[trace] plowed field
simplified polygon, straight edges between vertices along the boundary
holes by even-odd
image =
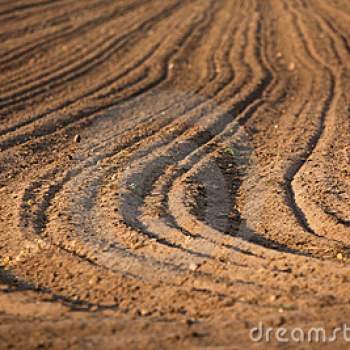
[[[0,348],[43,349],[191,348],[266,349],[269,345],[252,341],[249,330],[258,325],[308,328],[320,325],[328,330],[350,320],[350,2],[343,0],[239,0],[85,0],[1,0],[0,9]],[[336,348],[348,348],[342,337]],[[334,343],[324,343],[323,348],[335,349]],[[290,341],[284,348],[302,347]],[[321,344],[311,343],[306,348],[320,348]]]

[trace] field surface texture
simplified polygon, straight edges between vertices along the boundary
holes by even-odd
[[[262,322],[267,327],[324,327],[328,332],[350,319],[350,2],[345,0],[269,0],[116,0],[1,0],[0,9],[0,348],[49,349],[165,349],[256,349],[274,348],[278,344],[257,343],[250,338],[250,329]],[[349,349],[349,344],[340,336],[336,343],[312,344],[285,343],[282,348]]]

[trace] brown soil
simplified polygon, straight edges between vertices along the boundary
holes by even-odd
[[[0,258],[0,348],[46,349],[189,348],[266,348],[266,343],[253,343],[248,330],[262,321],[265,325],[308,328],[321,325],[328,330],[349,320],[350,254],[350,3],[344,0],[246,1],[159,0],[13,1],[0,1]],[[337,348],[348,348],[348,344],[339,338]],[[289,342],[284,348],[297,348],[303,345]],[[320,348],[321,344],[305,344],[307,348]],[[321,346],[335,349],[334,343]]]

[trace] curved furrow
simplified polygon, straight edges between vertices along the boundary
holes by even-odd
[[[82,16],[92,10],[96,10],[101,7],[112,3],[112,0],[105,0],[101,1],[97,0],[98,1],[92,1],[88,5],[84,6],[73,1],[62,4],[53,9],[49,9],[45,12],[29,14],[26,18],[22,17],[23,21],[19,25],[14,28],[10,26],[14,24],[10,22],[16,18],[19,19],[18,14],[7,19],[10,23],[0,31],[0,38],[5,41],[13,41],[10,39],[23,39],[23,36],[34,34],[40,32],[41,29],[47,29],[63,23],[67,21],[71,18],[76,17],[78,13]],[[46,16],[43,22],[43,14]],[[69,13],[67,13],[67,8],[69,8]],[[27,37],[24,42],[27,43]]]
[[[76,39],[83,34],[87,34],[89,30],[97,29],[103,25],[105,25],[112,20],[119,17],[119,15],[127,14],[129,7],[121,10],[118,6],[117,10],[112,11],[112,13],[107,15],[101,16],[77,26],[73,30],[68,26],[67,30],[58,31],[51,33],[45,35],[42,40],[37,40],[32,44],[24,45],[25,50],[19,50],[15,48],[9,51],[4,55],[5,59],[0,61],[1,64],[7,64],[7,66],[3,67],[8,69],[12,67],[16,69],[22,63],[28,61],[28,58],[34,58],[39,54],[35,51],[42,51],[47,52],[51,47],[56,45],[63,41],[64,44],[69,39]],[[13,53],[13,56],[7,58],[5,57]],[[12,64],[16,63],[16,65]]]
[[[220,144],[219,137],[214,135],[211,135],[212,140],[208,144],[204,144],[204,146],[196,145],[197,149],[190,156],[188,155],[183,161],[179,162],[177,166],[171,166],[165,174],[170,172],[174,176],[169,178],[169,174],[164,177],[168,183],[163,184],[163,188],[165,186],[166,191],[170,186],[172,181],[177,177],[181,175],[184,171],[188,171],[195,164],[190,162],[196,162],[200,161],[201,157],[206,154],[207,151],[216,148],[216,144]],[[239,115],[241,111],[238,105],[230,109],[225,113],[228,117],[228,121],[231,118],[234,122],[230,122],[226,125],[225,130],[236,130],[236,126],[240,123],[234,120],[235,115]],[[192,234],[192,236],[197,237],[202,237],[197,231],[196,234]],[[170,216],[171,223],[172,223],[171,227],[173,227],[174,223]],[[156,228],[158,224],[158,221],[156,225],[153,222],[153,226]],[[151,219],[154,220],[154,217],[147,220],[151,223]],[[186,232],[191,235],[191,231],[183,231]],[[152,213],[152,207],[148,210]],[[266,80],[266,85],[268,85],[268,80]],[[246,118],[242,118],[242,122]],[[161,186],[162,182],[157,186]],[[153,197],[153,191],[151,196],[149,197]],[[164,211],[167,208],[163,208]],[[209,131],[209,136],[211,133]],[[186,159],[188,160],[186,163]],[[213,240],[215,243],[215,239]]]
[[[115,39],[99,52],[93,54],[92,57],[88,57],[84,63],[80,62],[77,66],[70,68],[66,71],[61,72],[53,77],[45,79],[39,84],[30,87],[30,88],[19,91],[12,95],[2,97],[0,104],[0,111],[7,108],[9,106],[16,106],[17,103],[23,102],[29,99],[33,100],[33,98],[48,90],[48,88],[53,89],[63,84],[67,81],[72,81],[78,77],[89,72],[108,59],[116,52],[132,41],[132,37],[138,35],[142,31],[146,31],[147,29],[152,27],[152,23],[157,23],[161,18],[165,18],[171,15],[174,10],[178,9],[180,3],[175,3],[175,4],[166,8],[156,15],[138,25],[136,29],[130,31],[119,38]]]
[[[45,125],[36,129],[34,134],[23,134],[7,140],[2,143],[1,148],[3,150],[26,141],[34,136],[38,137],[39,136],[46,135],[64,127],[78,120],[97,113],[119,104],[123,101],[116,99],[118,100],[111,103],[104,103],[102,107],[96,106],[83,112],[78,119],[76,114],[65,118],[59,125],[52,125],[54,124]],[[130,93],[126,99],[124,96],[122,100],[129,100],[160,84],[164,79],[165,81],[168,75],[167,63],[171,58],[173,54],[176,54],[176,50],[171,50],[165,57],[164,64],[154,67],[153,70],[156,78],[150,79],[150,82],[146,82],[146,86],[141,86],[140,89]],[[9,130],[5,130],[4,133],[10,132],[16,130],[20,126],[26,126],[29,122],[25,121],[19,125],[9,128]],[[192,33],[193,29],[192,27],[185,35],[181,36],[180,41],[186,41]],[[29,123],[46,117],[46,112],[45,114],[39,115],[31,119]],[[59,107],[59,109],[67,107],[71,103],[69,102],[64,104],[64,106]],[[102,88],[108,86],[111,82],[107,80],[107,84],[103,84]],[[94,90],[85,95],[89,96],[97,91]],[[49,115],[57,111],[55,108]],[[201,25],[201,20],[196,23]],[[133,67],[126,71],[129,72]],[[142,61],[137,63],[138,66]],[[145,59],[147,59],[146,55]]]
[[[8,25],[0,29],[0,37],[3,42],[8,42],[8,49],[16,44],[16,40],[24,39],[24,46],[27,42],[27,36],[40,32],[40,28],[45,30],[56,25],[61,24],[68,20],[72,15],[76,15],[78,10],[82,14],[92,9],[96,9],[103,4],[88,4],[90,5],[85,7],[73,2],[67,2],[65,5],[61,4],[51,9],[49,8],[39,13],[36,12],[27,14],[22,17],[16,14],[5,19],[3,19],[3,23],[8,22]],[[14,19],[21,20],[19,24],[13,28],[14,23]],[[42,17],[40,22],[40,17],[41,13],[45,16],[45,21]],[[68,7],[71,11],[69,14],[67,13]],[[39,34],[46,34],[44,32]],[[20,46],[16,47],[20,49]]]
[[[337,189],[338,185],[336,180],[332,185],[332,177],[337,174],[328,176],[326,169],[322,170],[324,166],[330,159],[330,155],[337,151],[334,144],[337,133],[337,126],[338,120],[334,116],[343,117],[346,123],[346,103],[342,103],[340,99],[344,99],[342,90],[338,87],[334,86],[334,94],[337,93],[333,107],[330,104],[325,112],[329,114],[331,119],[328,121],[324,120],[323,128],[317,136],[317,142],[314,143],[314,157],[310,157],[309,163],[305,167],[306,176],[300,179],[298,185],[300,190],[306,192],[308,195],[301,199],[301,202],[309,213],[312,211],[312,216],[311,220],[325,236],[336,239],[343,242],[348,245],[349,243],[348,236],[349,230],[345,219],[344,223],[327,214],[328,210],[326,208],[328,206],[323,203],[328,201],[320,198],[317,192],[312,194],[307,185],[309,174],[314,174],[316,170],[320,179],[327,177],[327,181],[324,185],[322,192],[327,192],[329,187]],[[339,85],[343,78],[341,73],[336,73],[335,78]],[[321,166],[320,170],[316,169],[313,165],[316,160]],[[332,175],[334,172],[333,168],[327,167]],[[313,188],[317,189],[313,180]],[[343,128],[345,124],[341,124]],[[331,199],[328,203],[332,203]],[[328,61],[331,58],[327,57]],[[345,146],[348,144],[346,141]]]
[[[17,67],[15,71],[5,72],[6,79],[2,87],[2,92],[9,92],[12,90],[27,86],[46,77],[50,74],[56,73],[77,61],[83,59],[86,54],[90,52],[94,52],[98,46],[102,46],[111,41],[112,35],[101,37],[102,40],[94,46],[82,47],[82,45],[73,45],[74,41],[70,40],[69,44],[68,46],[66,37],[66,43],[64,47],[64,52],[66,52],[67,60],[65,56],[57,55],[57,59],[54,55],[49,61],[46,57],[41,64],[37,59],[35,68],[31,69],[29,72],[24,65]],[[118,14],[120,16],[126,14],[126,9],[119,9]],[[80,29],[79,33],[80,37],[78,41],[82,41],[82,34],[88,31]],[[69,45],[74,46],[74,52],[70,52],[67,56],[67,51],[69,51]],[[105,28],[109,21],[101,21]],[[131,11],[132,9],[129,5],[127,9]],[[91,7],[91,12],[96,5]],[[112,15],[111,20],[115,19]],[[59,18],[54,17],[56,21]]]
[[[274,163],[266,164],[268,167],[267,180],[264,173],[259,174],[260,170],[254,166],[251,171],[252,183],[249,179],[243,186],[243,191],[247,191],[242,202],[241,209],[247,220],[248,228],[244,228],[248,235],[248,239],[254,239],[254,230],[264,233],[261,236],[257,235],[258,241],[262,239],[263,243],[265,239],[267,243],[262,244],[266,247],[278,248],[282,251],[293,253],[318,256],[324,249],[328,249],[328,241],[323,241],[316,238],[311,240],[313,248],[308,248],[304,241],[304,248],[300,250],[300,242],[291,237],[292,233],[287,234],[291,227],[286,226],[286,232],[276,235],[271,235],[269,231],[276,230],[274,220],[276,216],[276,212],[268,213],[264,212],[266,203],[272,201],[279,204],[282,199],[287,206],[287,210],[292,209],[300,225],[308,231],[312,233],[304,219],[303,213],[299,209],[294,203],[293,196],[289,183],[290,174],[295,170],[295,163],[290,164],[291,157],[291,153],[284,155],[279,152],[280,145],[278,143],[276,156]],[[289,98],[294,99],[294,97],[289,95],[288,91],[271,103],[278,115],[278,109],[282,110],[285,115],[288,115],[282,106],[287,102]],[[297,121],[301,123],[300,113],[302,113],[305,106],[305,99],[295,112],[296,119],[289,126],[282,119],[273,127],[278,128],[279,124],[283,125],[286,130],[293,127]],[[275,52],[277,60],[283,63],[284,57],[280,51]],[[298,240],[308,237],[298,232]],[[261,218],[271,216],[271,221],[268,223]],[[290,145],[291,149],[296,147],[292,144],[299,141],[290,140]],[[266,152],[264,149],[258,150],[254,153],[260,158],[259,152]],[[315,246],[322,246],[320,253],[315,250]],[[278,73],[285,67],[277,68]],[[261,206],[256,213],[256,209],[257,205]],[[251,187],[248,191],[246,187],[247,185]],[[285,191],[285,196],[279,195]],[[275,206],[271,205],[269,211]],[[278,178],[274,175],[279,173]],[[266,35],[265,40],[270,37]],[[266,11],[271,10],[267,7]],[[280,175],[284,176],[279,179]],[[273,62],[269,65],[273,66]],[[272,112],[272,116],[276,113]],[[286,142],[285,138],[282,142]],[[273,148],[277,146],[269,146]]]
[[[282,154],[278,152],[275,157],[274,174],[268,169],[270,180],[266,181],[266,178],[259,177],[252,173],[251,181],[247,181],[246,185],[252,187],[248,190],[244,185],[246,192],[245,197],[245,201],[251,201],[256,195],[257,191],[262,191],[265,196],[258,201],[264,206],[263,201],[273,201],[274,205],[271,206],[265,213],[260,215],[270,219],[268,223],[266,219],[262,220],[257,216],[252,213],[251,223],[257,231],[264,230],[266,238],[285,244],[292,249],[299,250],[302,243],[305,248],[302,250],[306,253],[316,254],[318,256],[327,256],[329,251],[337,252],[341,247],[337,242],[331,243],[327,240],[320,238],[310,227],[304,216],[304,214],[295,201],[295,195],[291,185],[294,176],[299,170],[304,162],[304,156],[299,145],[290,143],[290,147],[295,149],[294,154],[302,159],[297,162],[292,161],[291,153]],[[273,218],[277,214],[273,212],[273,208],[279,207],[285,207],[283,216],[285,221],[285,229],[279,235],[271,235],[270,232],[277,230]],[[285,214],[291,210],[296,219],[301,230],[291,226],[292,217]],[[263,160],[263,156],[266,151],[263,146],[258,146],[258,164]],[[317,133],[317,129],[310,136],[308,150],[313,147],[314,138]],[[299,121],[303,119],[310,123],[302,107],[298,113],[302,113],[302,119],[299,115]],[[313,106],[313,115],[317,114],[319,106]],[[245,204],[243,204],[246,208],[248,217],[251,209]],[[285,57],[278,53],[275,58],[280,59]],[[312,233],[313,237],[309,237],[305,232]],[[292,68],[287,67],[293,72],[295,63],[294,62]],[[306,56],[310,54],[306,46]],[[302,39],[300,44],[305,45],[305,43]],[[285,196],[279,196],[280,193],[285,193]],[[315,127],[311,123],[310,130]],[[278,129],[273,133],[279,133]],[[279,128],[277,123],[275,128]],[[298,233],[293,233],[298,229]],[[268,164],[263,166],[267,168]],[[276,147],[280,148],[280,144]],[[256,185],[251,186],[255,182]],[[321,116],[323,111],[320,111]]]
[[[339,91],[335,85],[336,80],[339,80],[339,75],[337,74],[336,76],[331,73],[330,72],[330,68],[323,63],[325,68],[329,75],[330,73],[334,77],[330,79],[331,83],[331,91],[324,105],[321,116],[321,123],[319,131],[315,136],[315,138],[312,143],[313,147],[308,154],[306,158],[309,158],[313,152],[321,153],[326,146],[327,140],[332,132],[332,130],[334,127],[334,121],[332,120],[326,124],[326,118],[325,120],[327,114],[334,115],[334,108],[332,108],[331,103],[336,98],[336,102],[332,105],[337,105],[339,98]],[[302,33],[301,29],[299,27],[299,33]],[[335,94],[337,90],[337,99]]]
[[[41,56],[36,51],[47,52],[54,44],[58,44],[63,39],[73,39],[78,37],[79,33],[83,34],[86,33],[88,28],[90,27],[94,28],[96,21],[101,25],[102,23],[95,18],[89,20],[88,23],[83,23],[80,27],[79,25],[72,30],[69,25],[60,30],[58,29],[52,33],[51,32],[43,34],[42,38],[37,38],[31,42],[27,43],[26,45],[22,45],[22,49],[19,51],[19,47],[15,47],[8,50],[4,55],[4,59],[0,61],[0,62],[6,66],[1,69],[8,68],[11,73],[11,68],[16,71],[24,64],[30,59],[35,59]],[[58,43],[55,43],[55,40],[58,40]],[[93,15],[98,15],[98,12]]]
[[[138,163],[143,165],[139,171],[138,176],[134,175],[130,176],[126,179],[126,186],[133,184],[138,188],[142,189],[142,191],[147,191],[158,176],[158,172],[170,165],[175,161],[177,162],[193,150],[191,144],[200,147],[200,145],[206,143],[230,121],[235,116],[229,113],[225,113],[226,118],[221,118],[215,123],[212,122],[213,118],[210,114],[209,118],[204,118],[201,123],[201,128],[195,128],[195,139],[188,130],[188,132],[184,133],[189,135],[190,139],[178,139],[167,145],[165,149],[166,153],[162,156],[159,149],[155,155],[155,159],[151,160],[154,158],[153,154],[147,157],[150,161],[145,162],[145,158],[136,163],[136,167]],[[129,206],[126,208],[121,207],[118,211],[122,211],[122,220],[127,215],[129,220],[127,223],[131,224],[143,231],[145,230],[141,222],[136,219],[139,209],[135,208],[136,212]],[[129,195],[125,194],[122,200],[124,203],[135,202],[136,203],[146,195],[144,192],[138,194],[137,198],[131,198],[135,196],[129,192]],[[244,108],[244,103],[248,104],[250,101],[249,94],[245,101],[238,103],[235,109],[237,114],[240,112],[239,107]],[[263,91],[264,86],[263,83],[261,88],[258,84],[257,91],[260,87]],[[208,126],[205,125],[205,120],[209,120],[206,123],[211,122]],[[259,92],[253,90],[251,96]],[[206,129],[210,129],[212,133],[204,131]],[[132,175],[132,164],[129,167]],[[137,177],[142,174],[143,179]],[[149,175],[145,178],[145,174]],[[205,126],[203,130],[201,129]]]
[[[178,172],[177,171],[177,170],[174,169],[174,171]],[[145,200],[147,201],[147,196]],[[207,134],[210,135],[210,132]],[[174,167],[174,165],[170,166],[173,167]],[[161,187],[161,183],[160,181],[160,185]],[[204,135],[203,132],[202,134]],[[151,194],[150,196],[152,196]],[[151,208],[150,210],[152,210]],[[176,140],[176,142],[177,142],[177,141]],[[176,166],[175,167],[176,169]],[[160,178],[161,178],[161,177],[160,176]],[[141,187],[142,187],[142,186],[141,185]],[[163,231],[163,233],[164,233],[164,232]]]
[[[113,235],[109,233],[109,227],[108,230],[105,223],[104,225],[103,238],[110,238],[109,244],[103,241],[100,241],[99,247],[103,252],[98,254],[98,258],[91,257],[90,260],[97,260],[101,264],[113,269],[113,263],[115,260],[118,268],[123,267],[127,269],[128,272],[133,272],[132,274],[142,271],[143,278],[151,278],[153,273],[152,281],[154,279],[154,270],[151,270],[148,276],[147,261],[141,257],[137,257],[137,261],[131,259],[132,253],[128,252],[127,257],[120,253],[116,256],[116,252],[120,251],[119,247],[114,242]],[[65,250],[74,252],[75,249],[80,256],[94,254],[94,250],[89,248],[90,246],[89,241],[85,240],[85,244],[79,247],[79,243],[73,243],[77,241],[71,241],[73,246],[65,247]],[[90,169],[87,175],[83,176],[83,180],[88,181],[90,185],[86,184],[82,185],[79,181],[72,184],[72,189],[74,192],[74,188],[81,188],[90,189],[95,187],[90,181],[94,181],[97,171],[91,173]],[[217,275],[214,284],[219,283],[223,283],[235,286],[235,292],[240,292],[239,285],[244,285],[237,276],[235,280],[228,280]],[[73,213],[72,221],[76,226],[77,222],[81,223],[81,213],[84,213],[78,203],[75,201],[72,208],[67,213]],[[196,278],[200,284],[201,278],[208,278],[212,281],[213,277],[208,272],[206,267],[206,271],[202,273],[198,272],[196,274]],[[161,271],[157,271],[157,278],[160,278],[164,283],[167,279],[167,274],[162,274]],[[89,237],[88,230],[89,226],[87,222],[84,221],[84,233],[83,237]],[[75,226],[75,230],[69,230],[70,234],[69,241],[75,236],[74,232],[80,231]],[[168,268],[172,265],[166,262],[167,259],[163,259],[162,262],[163,268]],[[208,287],[212,285],[205,279],[204,285],[208,288],[213,288],[214,291],[216,287]],[[79,211],[78,218],[74,219],[74,208]],[[60,241],[63,237],[60,229],[60,238],[53,241]],[[176,257],[176,262],[180,261],[180,256],[179,253]],[[64,213],[64,207],[60,206],[61,214]],[[79,197],[85,204],[84,196]],[[128,245],[132,242],[131,236],[130,235]],[[239,275],[239,271],[236,271],[234,275]],[[254,288],[252,283],[250,283],[252,290]],[[153,266],[155,262],[151,259],[152,264]],[[91,219],[91,213],[87,218]],[[50,225],[47,228],[50,233]],[[111,232],[113,232],[113,228],[111,227]],[[173,282],[175,276],[172,276]],[[104,222],[108,224],[108,220]],[[111,162],[109,160],[107,164]],[[98,218],[101,218],[100,214]],[[175,271],[172,271],[174,275]],[[61,199],[59,202],[62,203]],[[62,226],[63,223],[59,225]]]
[[[8,9],[8,7],[6,10],[0,11],[0,17],[5,15],[10,14],[14,12],[28,10],[26,9],[31,9],[35,8],[36,9],[39,7],[45,7],[45,6],[54,4],[59,1],[56,0],[52,1],[46,1],[48,0],[44,1],[28,4],[22,5],[18,5]],[[6,2],[5,4],[2,5],[6,5]]]
[[[82,74],[78,72],[75,76],[76,77],[80,76]],[[71,79],[66,77],[66,81],[68,78],[68,81]],[[45,84],[45,89],[47,89],[47,87]],[[74,77],[73,76],[73,78],[74,78]]]
[[[55,240],[52,235],[49,242],[50,246],[56,247],[74,257],[79,261],[84,261],[93,266],[103,267],[114,273],[120,273],[126,277],[138,280],[142,280],[155,283],[161,281],[163,285],[176,286],[180,283],[186,289],[186,274],[184,269],[163,260],[161,262],[161,270],[158,261],[138,255],[118,245],[109,235],[105,235],[105,240],[94,244],[94,248],[91,248],[89,242],[78,234],[75,238],[75,233],[71,231],[70,244],[67,245],[62,242],[62,236]],[[245,282],[239,279],[233,280],[228,279],[224,276],[214,276],[207,272],[202,272],[198,271],[194,274],[199,281],[203,280],[207,289],[211,287],[212,293],[217,293],[221,290],[218,286],[223,283],[226,287],[233,286],[237,292],[240,288],[240,284],[244,289]],[[25,191],[23,198],[26,203],[34,200],[38,190],[42,185],[42,181],[52,181],[52,176],[59,173],[59,169],[53,169],[37,182],[32,184],[31,188]],[[37,220],[33,221],[34,226],[31,228],[31,223],[30,214],[21,222],[28,239],[32,228],[36,235],[46,237],[41,224]],[[56,185],[52,186],[48,185],[49,191],[44,194],[44,201],[49,200],[50,190],[56,190]],[[64,208],[60,207],[61,211],[59,217],[64,216]],[[94,256],[96,253],[96,247],[99,248],[99,257]],[[147,265],[151,264],[152,269],[149,274]],[[164,267],[168,271],[165,273],[161,272]],[[39,206],[46,205],[50,204],[42,202]],[[250,283],[251,289],[255,288],[254,284]],[[32,209],[35,216],[36,207]],[[57,289],[53,284],[52,291]],[[61,295],[62,298],[70,298],[66,296]],[[71,239],[78,238],[79,242]],[[50,231],[50,225],[46,228]],[[88,225],[83,228],[88,229]],[[177,283],[176,275],[179,279]],[[52,284],[48,282],[48,287]],[[94,162],[94,159],[88,160]],[[257,284],[256,288],[260,288]],[[96,176],[96,173],[91,176]]]
[[[113,235],[104,229],[103,240],[89,239],[89,225],[83,218],[85,211],[81,210],[83,205],[88,205],[85,201],[84,195],[79,194],[78,201],[82,201],[81,205],[75,201],[73,206],[80,211],[78,218],[74,216],[74,209],[72,208],[65,214],[65,203],[70,201],[58,201],[64,205],[59,205],[59,212],[54,211],[50,221],[57,226],[57,221],[61,221],[66,215],[70,216],[74,229],[68,230],[69,236],[68,244],[64,242],[64,222],[59,223],[61,230],[58,231],[59,236],[50,235],[50,242],[64,250],[73,254],[82,259],[87,261],[92,264],[96,264],[114,272],[120,272],[124,273],[128,276],[155,282],[160,280],[164,284],[171,278],[171,283],[175,283],[177,274],[180,281],[185,278],[185,270],[180,266],[174,265],[164,259],[161,260],[161,264],[153,259],[134,254],[133,252],[122,247],[113,239]],[[78,169],[66,174],[62,174],[63,178],[63,184],[48,185],[48,190],[44,189],[43,202],[38,204],[39,208],[32,207],[33,214],[36,218],[33,222],[33,228],[34,233],[44,237],[46,236],[45,231],[51,232],[49,225],[42,224],[45,220],[40,212],[53,205],[51,201],[56,192],[61,190],[63,185],[71,176],[75,176]],[[82,188],[82,182],[87,180],[89,184],[84,184],[85,191],[94,188],[95,177],[100,174],[93,166],[88,169],[86,176],[81,176],[77,181],[73,181],[67,190],[69,192],[77,188]],[[195,276],[199,281],[203,278],[208,289],[212,283],[208,281],[214,280],[212,290],[215,291],[215,284],[222,283],[226,285],[239,285],[244,283],[238,280],[229,280],[223,277],[217,276],[215,278],[206,272],[202,273],[198,271]],[[30,234],[31,228],[29,216],[27,212],[27,216],[23,216],[22,226],[27,228],[23,231],[26,235]],[[32,186],[26,190],[23,199],[27,202],[34,199],[32,194],[36,193],[36,189]],[[55,169],[44,176],[50,180],[53,174],[57,175],[58,171]],[[87,159],[87,163],[95,164],[99,156],[95,156],[91,159]],[[32,185],[42,187],[41,181],[46,180],[45,177],[38,182]],[[80,168],[84,168],[88,164],[83,164]],[[83,227],[78,225],[83,221]],[[167,272],[161,272],[165,268]],[[168,274],[170,269],[171,275]]]
[[[179,230],[180,235],[178,238],[174,237],[175,240],[179,238],[182,242],[186,237],[182,237],[182,233],[186,236],[192,238],[198,238],[203,239],[202,235],[194,235],[189,232],[177,227],[173,219],[169,213],[167,215],[166,221],[162,222],[161,219],[164,221],[164,217],[167,210],[164,203],[166,192],[167,192],[172,180],[171,174],[176,177],[182,167],[176,164],[172,164],[166,168],[164,174],[160,176],[153,186],[154,188],[150,194],[145,197],[145,206],[142,210],[142,221],[148,220],[147,226],[153,225],[151,231],[155,232],[156,228],[158,233],[164,236],[166,230],[170,235]],[[220,72],[224,72],[227,65],[230,66],[228,60],[228,56],[230,56],[230,50],[224,50],[222,57],[223,61],[218,61],[217,65],[216,65]],[[249,66],[246,66],[246,77],[239,78],[235,73],[235,79],[243,79],[241,83],[236,82],[236,93],[244,86],[244,82],[251,76],[251,71]],[[222,86],[221,90],[227,89],[227,94],[220,97],[221,93],[216,97],[217,101],[224,100],[234,95],[228,88],[231,87],[225,83],[224,88]],[[242,42],[242,51],[246,44],[246,28],[242,34],[243,40],[239,40],[241,37],[237,37],[235,41]],[[232,68],[228,73],[228,77],[224,78],[223,82],[230,81],[232,78]],[[154,213],[157,215],[160,210],[162,214],[162,218],[158,219],[150,214]],[[241,49],[238,54],[238,58],[241,62],[242,66],[246,64],[241,60],[242,58]],[[226,39],[232,42],[229,35]],[[223,44],[225,48],[227,46],[224,40]],[[222,83],[215,84],[221,87]],[[216,88],[213,94],[217,93]],[[158,196],[159,200],[155,200]],[[208,135],[211,134],[209,130]]]
[[[51,114],[68,107],[82,99],[89,97],[93,95],[100,90],[105,88],[114,83],[119,81],[132,72],[137,68],[144,62],[153,55],[155,51],[159,48],[159,44],[155,44],[149,51],[133,64],[125,69],[125,70],[114,78],[107,81],[93,89],[89,90],[82,95],[78,95],[77,97],[73,98],[67,102],[67,101],[63,104],[52,110],[45,113],[40,114],[28,120],[22,121],[8,128],[1,131],[2,135],[6,135],[6,134],[19,129],[20,128],[28,125],[33,122],[40,120],[44,117],[51,115]]]
[[[337,5],[333,2],[321,2],[317,3],[317,9],[318,12],[320,8],[324,8],[326,15],[337,20],[332,20],[335,25],[344,25],[346,26],[342,27],[345,40],[349,40],[348,36],[350,32],[347,32],[347,25],[350,15],[350,10],[347,14],[346,9],[346,7],[347,3],[342,3],[341,7],[335,6],[333,5]],[[313,1],[311,4],[314,8],[316,5]]]
[[[22,92],[30,91],[35,87],[39,88],[47,83],[51,83],[55,77],[63,77],[70,72],[72,73],[71,65],[73,68],[73,72],[77,69],[83,67],[80,61],[86,61],[90,57],[98,57],[101,53],[103,48],[113,47],[116,41],[116,35],[113,33],[115,25],[112,20],[117,16],[122,16],[126,11],[117,10],[113,12],[109,21],[101,21],[100,26],[102,26],[103,24],[104,32],[111,33],[107,35],[105,34],[102,36],[101,41],[96,43],[95,45],[91,45],[89,41],[86,43],[90,45],[84,45],[82,40],[84,32],[91,33],[91,30],[78,31],[77,42],[72,41],[66,42],[63,48],[63,57],[67,56],[69,60],[65,61],[61,57],[62,49],[58,47],[60,58],[58,61],[58,67],[54,68],[55,66],[53,60],[49,59],[45,55],[43,59],[44,67],[37,62],[36,63],[39,75],[35,75],[35,70],[33,70],[29,73],[30,79],[22,82],[18,83],[15,75],[11,71],[9,75],[13,79],[7,80],[8,85],[11,81],[15,80],[15,84],[11,86],[3,92],[14,90],[17,92],[15,96],[21,96],[21,92],[18,92],[22,86],[26,86],[25,90],[22,89]],[[127,34],[124,38],[122,47],[125,47],[125,41],[127,38]],[[72,54],[72,50],[77,51],[76,55]],[[44,70],[45,66],[49,67],[49,71]],[[122,37],[120,33],[118,33],[118,37]],[[88,36],[85,40],[89,40]],[[112,22],[111,25],[107,22]],[[36,85],[31,84],[36,82]],[[97,29],[102,30],[97,27]]]
[[[171,194],[171,200],[170,205],[175,213],[177,220],[181,222],[183,227],[187,229],[191,227],[196,227],[195,234],[208,231],[208,225],[219,230],[214,226],[215,221],[224,222],[226,226],[231,227],[228,223],[228,217],[235,214],[229,211],[230,205],[222,203],[225,196],[225,194],[222,190],[222,184],[220,187],[220,182],[225,183],[227,179],[220,179],[220,176],[213,176],[212,182],[214,183],[209,190],[213,193],[212,195],[214,203],[212,206],[212,214],[205,224],[200,223],[192,214],[189,214],[185,204],[185,191],[182,183],[190,182],[191,176],[196,176],[201,177],[198,175],[189,175],[197,173],[191,169],[187,175],[182,175],[182,179],[176,181],[176,185],[174,185]],[[281,245],[277,242],[268,242],[258,235],[252,232],[247,232],[247,230],[241,223],[236,229],[241,230],[241,232],[231,232],[232,235],[238,236],[249,242],[250,241],[261,245],[266,248],[275,249],[284,252],[301,254],[303,253],[296,250],[288,249],[288,247]],[[201,173],[202,179],[207,174],[212,166],[209,165],[207,170],[205,165],[205,163],[216,162],[220,165],[220,158],[222,157],[219,153],[218,155],[209,157],[209,160],[204,161],[198,168],[197,172]],[[230,140],[222,143],[221,147],[226,150],[231,150],[232,153],[236,151],[240,155],[239,147],[233,143],[230,144]],[[254,113],[258,107],[259,103],[258,103],[256,107],[254,105],[246,114],[238,124],[242,125],[244,119],[245,123]],[[219,231],[223,232],[227,231],[227,227],[222,227]],[[229,163],[226,159],[226,164],[221,165],[221,169],[225,169],[225,165]],[[224,174],[226,170],[219,170],[220,174]],[[188,165],[184,166],[185,170],[192,167]],[[214,236],[220,236],[220,234],[217,230]],[[232,169],[227,169],[226,173],[232,172]],[[275,99],[279,100],[282,98],[277,95]],[[220,199],[219,202],[215,202],[215,198]],[[215,218],[215,210],[217,210],[217,218]],[[227,208],[223,211],[222,205]],[[206,207],[207,214],[208,216],[208,208]],[[203,201],[203,197],[201,197],[201,201]],[[229,201],[233,201],[233,197]],[[234,130],[231,125],[230,128]],[[233,181],[229,179],[230,183]]]
[[[67,105],[65,105],[61,107],[66,107]],[[89,96],[88,95],[85,95],[83,97]],[[106,85],[103,85],[103,86],[106,86]],[[95,90],[93,92],[95,92]],[[112,82],[114,81],[114,80]],[[110,82],[109,83],[110,83]],[[108,84],[107,85],[108,85]],[[56,110],[55,110],[56,111]]]

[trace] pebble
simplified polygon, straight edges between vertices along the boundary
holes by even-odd
[[[89,285],[95,285],[99,283],[101,279],[100,278],[99,276],[93,276],[88,282]]]
[[[271,301],[269,302],[273,302],[276,301],[277,297],[275,295],[271,295],[269,299]]]
[[[10,265],[11,261],[12,261],[11,257],[7,256],[8,257],[3,258],[2,263],[3,266],[7,266]]]
[[[140,309],[139,311],[138,309],[138,314],[141,316],[146,317],[144,316],[148,316],[152,313],[149,311],[144,309]]]
[[[190,271],[196,271],[198,269],[198,265],[194,263],[190,263],[189,267]]]
[[[290,71],[294,71],[295,67],[295,63],[293,62],[291,62],[288,67],[289,72]]]
[[[338,253],[336,257],[338,260],[343,260],[343,256],[342,253]]]
[[[79,143],[81,140],[81,136],[78,134],[74,136],[74,141],[75,143]]]

